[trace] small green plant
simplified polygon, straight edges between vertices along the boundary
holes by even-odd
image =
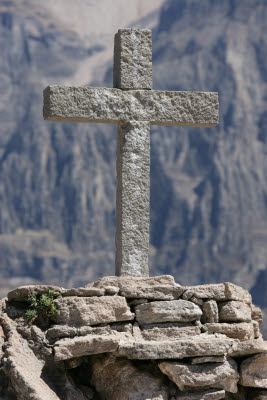
[[[56,311],[56,307],[54,303],[55,299],[61,296],[60,294],[48,288],[45,293],[39,294],[33,293],[27,297],[27,301],[29,304],[29,308],[26,313],[27,320],[32,321],[39,317],[47,319],[53,319]]]

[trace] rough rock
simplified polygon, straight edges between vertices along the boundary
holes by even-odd
[[[257,340],[257,338],[261,338],[262,337],[261,334],[259,326],[259,322],[254,320],[252,320],[252,322],[254,330],[254,336]]]
[[[60,361],[82,356],[103,353],[116,351],[119,343],[120,337],[119,335],[96,335],[90,334],[85,336],[72,338],[61,339],[55,343],[54,348],[54,357],[55,361]]]
[[[119,360],[113,357],[103,357],[101,358],[93,358],[91,362],[92,376],[91,382],[92,381],[98,393],[99,393],[105,398],[111,400],[168,400],[168,391],[161,378],[154,376],[149,372],[143,369],[140,372],[129,360]]]
[[[195,297],[203,299],[211,299],[219,301],[226,300],[232,300],[243,301],[251,304],[251,295],[244,289],[236,285],[226,282],[228,283],[210,284],[184,287],[191,297],[194,295]]]
[[[234,357],[244,356],[256,354],[261,353],[267,353],[267,341],[265,341],[261,339],[255,339],[253,340],[249,340],[240,342],[240,341],[235,340],[232,347],[229,349],[228,354],[229,356]]]
[[[132,121],[121,121],[118,126],[117,137],[117,186],[116,209],[116,255],[115,259],[116,271],[117,276],[149,277],[148,260],[149,242],[150,176],[150,124],[146,121]]]
[[[177,299],[183,293],[184,289],[180,285],[176,284],[173,277],[169,275],[161,275],[163,276],[149,277],[114,277],[114,276],[102,278],[92,284],[94,287],[105,288],[107,284],[108,286],[119,287],[121,295],[131,299],[142,299],[165,300],[170,300]]]
[[[22,337],[28,341],[28,344],[31,349],[38,358],[46,360],[47,358],[51,358],[52,354],[52,347],[50,346],[45,334],[38,326],[34,325],[22,324],[24,325],[17,325],[17,329],[18,333],[20,333]]]
[[[110,326],[99,327],[83,326],[79,327],[64,325],[54,325],[46,331],[46,335],[50,337],[51,338],[63,338],[79,336],[84,336],[90,334],[94,334],[99,335],[104,334],[108,334],[112,333],[112,330]]]
[[[158,327],[150,329],[145,329],[141,331],[141,336],[144,340],[155,341],[163,341],[170,340],[185,339],[188,337],[200,335],[201,331],[199,327],[195,326],[192,326],[188,327],[183,327],[179,328],[179,327],[158,328]]]
[[[175,400],[217,400],[224,399],[225,397],[225,391],[223,390],[209,390],[207,391],[202,391],[195,393],[194,392],[188,393],[183,393],[176,396]]]
[[[219,316],[217,302],[214,300],[209,300],[204,302],[202,310],[203,312],[201,319],[201,322],[204,323],[215,323],[219,322]]]
[[[101,296],[105,295],[105,290],[99,288],[82,287],[78,288],[74,288],[68,289],[63,292],[63,296],[85,296],[83,297],[90,296]]]
[[[57,122],[83,122],[118,123],[118,121],[148,121],[152,124],[159,125],[194,126],[211,127],[217,125],[218,121],[218,94],[214,92],[189,92],[150,90],[135,90],[123,91],[119,89],[105,88],[81,87],[53,86],[48,86],[44,91],[44,104],[43,111],[44,119]]]
[[[252,311],[252,319],[256,321],[261,325],[263,321],[262,310],[258,307],[253,304],[252,305],[251,307]]]
[[[229,337],[231,338],[235,338],[241,340],[247,340],[254,339],[254,327],[253,323],[248,323],[243,322],[239,323],[207,323],[205,324],[204,328],[209,334],[218,333],[224,334]]]
[[[21,337],[16,331],[15,326],[6,315],[2,317],[9,328],[7,347],[5,351],[5,357],[3,367],[6,374],[9,378],[16,393],[19,399],[28,399],[41,400],[45,399],[50,400],[59,400],[59,398],[41,378],[42,371],[44,366],[44,361],[38,360],[29,346],[26,340]]]
[[[224,356],[208,356],[204,357],[198,357],[190,359],[191,364],[195,364],[210,363],[222,363],[226,361],[226,357]]]
[[[244,386],[256,387],[261,388],[267,389],[267,354],[259,354],[242,361],[240,368],[240,384]]]
[[[124,297],[118,296],[104,296],[102,297],[63,297],[55,300],[55,303],[57,310],[54,318],[57,323],[69,324],[78,326],[85,325],[92,325],[120,321],[132,320],[135,316],[131,312]]]
[[[126,357],[130,359],[181,359],[186,357],[190,357],[214,355],[225,355],[233,345],[235,339],[219,338],[205,338],[198,336],[186,340],[166,341],[143,341],[133,342],[121,341],[116,352],[118,356]]]
[[[220,304],[219,305],[219,321],[222,322],[250,322],[251,320],[251,306],[243,302],[237,301],[231,301]]]
[[[194,390],[204,388],[221,388],[229,392],[237,393],[237,384],[239,377],[235,361],[230,359],[223,363],[215,364],[214,363],[197,365],[187,364],[179,362],[161,362],[158,364],[161,371],[167,375],[178,386],[180,390],[184,391],[192,389]]]
[[[8,301],[16,301],[21,302],[25,301],[25,298],[34,293],[37,294],[41,294],[45,293],[48,289],[52,290],[57,293],[61,294],[63,293],[65,289],[56,286],[50,285],[29,285],[25,286],[21,286],[9,292],[7,296],[8,296]]]
[[[143,304],[135,307],[136,319],[140,324],[167,322],[173,321],[182,322],[192,321],[200,318],[202,314],[201,309],[196,305],[188,301],[184,300],[174,300],[172,301],[157,301],[146,304]]]
[[[113,81],[113,85],[115,88],[126,89],[152,89],[152,36],[150,30],[138,29],[119,29],[115,36],[114,45],[114,58]]]

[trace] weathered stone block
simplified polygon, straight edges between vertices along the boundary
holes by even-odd
[[[116,214],[116,275],[121,276],[149,276],[148,261],[149,235],[149,217],[150,181],[150,126],[149,122],[139,121],[133,121],[129,122],[121,122],[117,132],[117,181]]]
[[[202,357],[198,357],[190,359],[191,364],[195,364],[210,363],[224,363],[226,361],[226,357],[224,356],[206,356]]]
[[[247,340],[254,339],[254,327],[252,323],[208,323],[204,325],[204,327],[207,331],[210,334],[219,333],[224,334],[229,337],[231,338],[235,338],[241,340]]]
[[[125,321],[134,319],[134,315],[131,312],[124,297],[118,296],[105,296],[101,297],[65,297],[55,300],[55,303],[57,310],[54,318],[56,323],[68,324],[76,326],[87,325],[92,325],[120,321]]]
[[[251,320],[251,309],[250,305],[239,301],[230,301],[220,304],[219,305],[219,321],[222,322],[250,322]]]
[[[48,289],[52,290],[57,293],[61,294],[66,290],[60,287],[49,285],[27,285],[25,286],[21,286],[16,289],[13,290],[8,293],[8,301],[14,301],[23,302],[29,295],[36,294],[41,294],[45,293]]]
[[[151,372],[144,370],[141,371],[128,360],[117,359],[114,357],[102,357],[100,358],[94,357],[91,362],[92,378],[97,391],[103,398],[111,400],[168,400],[168,389],[163,382],[163,379],[158,376],[154,376]]]
[[[244,386],[255,387],[267,389],[267,354],[259,354],[242,361],[240,368],[240,384]]]
[[[235,340],[232,347],[229,349],[228,354],[229,356],[233,357],[246,356],[255,354],[260,353],[267,353],[267,341],[263,341],[262,339],[251,339],[253,340],[241,341],[243,342],[237,341]]]
[[[199,306],[185,300],[174,300],[172,301],[157,301],[146,304],[143,304],[135,307],[136,319],[138,323],[143,324],[165,322],[171,321],[184,322],[200,319],[202,312]]]
[[[185,339],[189,337],[200,335],[201,332],[199,327],[195,326],[190,326],[192,327],[180,327],[182,328],[176,327],[160,328],[156,327],[151,329],[145,329],[141,331],[141,336],[144,340],[155,341],[161,341],[172,340]]]
[[[161,362],[158,364],[161,371],[169,377],[182,391],[212,388],[221,388],[229,392],[237,393],[237,384],[239,377],[235,361],[230,359],[222,363],[215,364],[213,363],[197,365],[187,364],[180,362]]]
[[[225,355],[233,345],[235,339],[219,338],[214,338],[210,337],[205,339],[200,336],[174,341],[131,341],[121,341],[115,354],[132,359],[181,359],[186,357],[190,357],[214,355]]]
[[[125,90],[132,89],[152,89],[152,38],[151,31],[142,29],[119,29],[115,36],[114,45],[114,57],[113,80],[113,87]]]
[[[178,394],[180,395],[176,396],[175,400],[217,400],[224,399],[225,397],[225,391],[223,390],[214,390],[210,389],[212,390],[194,392]]]
[[[104,289],[89,287],[79,287],[81,288],[76,288],[68,289],[63,292],[63,297],[74,296],[82,297],[101,296],[105,295],[105,291]]]
[[[210,284],[194,286],[189,286],[185,287],[186,291],[183,296],[186,300],[186,296],[188,292],[188,299],[192,297],[193,295],[198,298],[205,299],[210,299],[218,301],[227,300],[234,300],[248,302],[246,303],[251,303],[251,296],[247,291],[240,287],[231,283],[226,282],[228,283]]]
[[[120,335],[94,335],[90,334],[85,336],[72,338],[73,339],[61,339],[55,343],[54,348],[54,357],[55,361],[60,361],[83,356],[102,353],[112,352],[116,350],[120,339]]]
[[[43,113],[46,120],[61,122],[88,122],[117,123],[120,121],[148,121],[153,125],[199,126],[206,127],[216,126],[218,122],[218,94],[213,92],[186,92],[142,90],[123,91],[119,89],[103,88],[77,87],[49,86],[44,91],[44,106]]]
[[[251,307],[252,311],[252,319],[256,321],[261,325],[263,321],[262,310],[258,307],[253,304],[252,305]]]
[[[107,285],[117,287],[119,288],[119,293],[123,296],[130,299],[172,300],[180,297],[184,290],[180,285],[176,284],[173,277],[169,275],[161,275],[163,276],[149,277],[129,277],[125,276],[119,277],[114,276],[106,277],[100,279],[92,284],[94,287],[105,288]]]
[[[212,300],[209,300],[204,302],[202,310],[203,312],[201,319],[202,323],[215,323],[219,322],[219,318],[218,307],[216,301]]]

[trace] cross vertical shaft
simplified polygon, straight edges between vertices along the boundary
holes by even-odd
[[[149,244],[149,213],[150,191],[150,121],[120,121],[117,130],[117,188],[116,211],[116,275],[149,276],[148,260]],[[147,30],[120,29],[115,36],[114,49],[114,87],[124,90],[152,89],[152,47],[151,32]]]

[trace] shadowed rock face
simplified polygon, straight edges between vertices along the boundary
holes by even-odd
[[[151,274],[172,273],[180,283],[188,285],[229,280],[244,286],[251,291],[254,298],[261,307],[266,307],[266,227],[266,125],[264,95],[266,76],[265,44],[266,4],[261,1],[232,1],[207,0],[171,1],[165,2],[158,25],[153,32],[153,89],[174,90],[219,91],[221,107],[219,128],[202,128],[152,127],[151,155]],[[10,287],[37,282],[71,286],[79,286],[96,277],[114,273],[115,200],[115,164],[116,140],[115,127],[56,124],[43,121],[41,113],[42,91],[48,84],[72,84],[72,77],[83,64],[102,50],[98,45],[88,45],[59,21],[59,16],[53,16],[38,7],[14,6],[11,0],[8,5],[0,4],[0,21],[2,57],[0,67],[1,80],[0,187],[1,208],[0,213],[0,264],[2,295]],[[112,74],[108,66],[104,83],[97,71],[91,85],[112,86]]]

